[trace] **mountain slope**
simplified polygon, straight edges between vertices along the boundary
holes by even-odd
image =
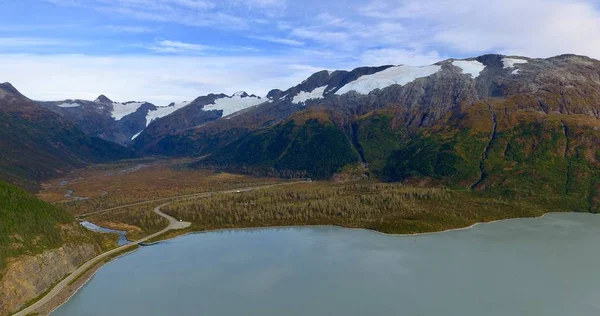
[[[191,102],[172,103],[167,106],[159,106],[146,102],[131,101],[122,103],[112,101],[108,97],[101,95],[93,101],[81,100],[41,101],[37,103],[76,125],[88,135],[93,137],[97,137],[123,145],[129,145],[154,122],[175,112],[182,110],[179,115],[175,115],[171,120],[167,119],[155,127],[149,131],[150,134],[161,133],[165,125],[170,133],[175,131],[171,127],[178,131],[194,126],[207,120],[212,120],[229,115],[249,107],[262,103],[266,100],[254,95],[249,95],[245,92],[238,92],[231,96],[223,94],[211,94],[199,97]],[[169,122],[175,121],[176,125]]]
[[[0,151],[0,179],[15,183],[29,189],[35,189],[39,180],[46,179],[72,168],[81,167],[88,163],[96,163],[135,157],[133,152],[119,145],[86,135],[73,124],[22,95],[8,83],[0,84],[0,147],[4,150]]]
[[[131,147],[137,150],[148,152],[149,151],[160,152],[160,154],[177,155],[181,150],[176,147],[169,147],[169,140],[161,140],[172,135],[176,135],[190,129],[218,119],[223,117],[227,120],[241,113],[246,109],[253,107],[268,101],[254,95],[249,95],[245,92],[241,91],[229,96],[222,94],[211,94],[204,96],[200,96],[185,106],[171,113],[152,122],[140,135],[136,137]]]
[[[142,131],[147,125],[147,118],[151,112],[155,112],[162,108],[147,102],[139,102],[133,101],[122,103],[114,102],[102,94],[95,101],[79,100],[66,100],[60,101],[38,102],[38,104],[59,115],[68,121],[72,122],[89,136],[96,137],[120,144],[125,145],[131,142],[132,137]]]
[[[340,128],[333,123],[327,113],[321,112],[313,112],[290,116],[288,120],[260,132],[250,133],[231,142],[215,151],[212,155],[201,161],[197,166],[210,165],[243,171],[247,171],[259,168],[266,171],[270,175],[276,174],[282,176],[304,177],[308,175],[318,178],[324,178],[329,176],[345,165],[358,162],[359,158],[358,154],[352,146],[351,142]]]
[[[6,315],[17,310],[30,300],[36,297],[83,262],[100,252],[100,247],[94,237],[80,225],[67,211],[39,200],[32,195],[15,186],[0,181],[0,294],[0,315]]]
[[[269,102],[242,111],[226,120],[218,119],[188,130],[168,135],[153,141],[161,146],[145,148],[151,153],[204,156],[194,166],[243,166],[247,172],[265,172],[269,170],[326,178],[344,170],[337,162],[342,161],[349,166],[365,165],[367,174],[384,180],[423,183],[436,183],[476,190],[493,191],[506,196],[542,196],[545,191],[562,201],[566,209],[597,210],[600,199],[599,171],[600,147],[600,62],[583,56],[563,55],[545,59],[535,59],[517,56],[485,55],[463,60],[450,59],[426,67],[388,66],[373,68],[358,68],[352,71],[318,72],[300,84],[285,91],[273,90],[268,95]],[[296,117],[304,117],[303,122],[324,117],[335,130],[342,132],[346,140],[344,147],[352,150],[355,158],[338,160],[338,156],[318,151],[307,157],[300,142],[296,142],[298,125],[286,125]],[[319,145],[326,149],[339,143],[335,137],[324,137],[324,130],[311,129],[310,139],[319,139]],[[306,164],[281,164],[283,154],[294,153],[297,162],[306,160]],[[320,168],[313,169],[312,160]],[[285,151],[270,149],[286,147]]]

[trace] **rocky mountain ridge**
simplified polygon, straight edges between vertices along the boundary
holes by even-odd
[[[190,105],[197,105],[202,96],[191,102],[171,103],[167,106],[158,106],[148,102],[142,101],[114,102],[103,94],[93,101],[77,99],[70,99],[58,101],[38,101],[40,105],[58,114],[77,125],[88,135],[97,137],[123,145],[128,145],[148,127],[152,122]],[[215,95],[210,103],[202,104],[202,107],[196,107],[198,111],[223,110],[222,115],[225,116],[249,106],[260,103],[261,98],[242,91],[229,96],[222,94]],[[203,109],[204,105],[208,109]],[[212,94],[206,97],[214,96]]]
[[[317,72],[298,85],[286,90],[272,90],[267,96],[269,101],[243,110],[231,116],[208,121],[185,130],[136,141],[135,148],[142,153],[172,156],[202,156],[193,166],[200,168],[220,168],[251,173],[290,176],[307,176],[327,179],[338,173],[353,173],[359,177],[370,176],[386,181],[432,183],[477,190],[496,191],[509,196],[541,193],[540,189],[563,197],[556,203],[572,202],[566,209],[597,209],[600,198],[600,84],[600,61],[583,56],[564,55],[543,59],[518,56],[485,55],[475,58],[446,60],[426,67],[386,66],[375,68],[358,68],[352,71]]]
[[[89,163],[98,163],[118,159],[131,158],[136,156],[131,150],[113,143],[94,137],[88,136],[73,123],[53,112],[48,110],[19,93],[12,85],[5,83],[0,85],[0,141],[0,179],[8,181],[29,189],[35,189],[40,180],[55,176],[69,169],[84,166]]]

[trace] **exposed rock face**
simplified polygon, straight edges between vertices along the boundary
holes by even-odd
[[[582,56],[564,55],[543,59],[491,54],[462,60],[449,59],[424,67],[387,66],[358,68],[351,71],[319,71],[301,83],[284,91],[272,90],[267,96],[269,101],[227,117],[210,121],[189,129],[144,140],[148,143],[161,145],[144,147],[146,153],[188,155],[203,157],[194,166],[222,166],[254,172],[274,170],[327,178],[342,170],[330,171],[341,162],[355,164],[358,156],[370,175],[389,181],[420,181],[424,178],[467,188],[524,191],[534,188],[553,186],[555,192],[567,192],[581,203],[576,209],[597,208],[600,184],[590,177],[598,172],[600,153],[597,149],[600,126],[600,61]],[[545,164],[551,167],[547,173],[539,170],[524,178],[523,174]],[[315,162],[324,153],[323,148],[339,148],[325,159]],[[558,153],[566,137],[570,145],[566,153]],[[325,137],[323,133],[343,134],[346,139]],[[312,162],[318,169],[303,163],[304,159]]]
[[[99,250],[93,244],[85,243],[83,244],[67,244],[57,249],[48,250],[39,255],[31,256],[24,256],[10,260],[6,268],[0,276],[0,315],[7,315],[17,311],[21,308],[28,302],[37,297],[44,292],[52,285],[59,281],[77,268],[81,264],[95,256]]]

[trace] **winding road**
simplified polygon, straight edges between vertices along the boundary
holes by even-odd
[[[104,210],[89,213],[78,216],[80,218],[95,214],[104,213],[118,209],[136,205],[152,203],[165,200],[170,201],[154,208],[153,212],[168,220],[169,224],[165,228],[160,231],[140,239],[101,254],[87,261],[53,287],[45,296],[26,308],[14,314],[14,316],[24,316],[33,313],[38,309],[46,304],[70,284],[74,280],[76,279],[90,268],[115,254],[121,252],[152,239],[169,231],[183,229],[189,227],[192,223],[180,221],[173,217],[161,211],[161,208],[171,203],[176,200],[182,200],[201,197],[208,197],[215,194],[227,194],[244,192],[278,186],[295,184],[303,182],[292,182],[269,185],[243,188],[230,190],[200,193],[153,200],[135,203]]]

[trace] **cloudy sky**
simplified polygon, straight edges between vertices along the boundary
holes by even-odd
[[[358,66],[390,64],[426,65],[447,58],[465,58],[490,53],[545,57],[566,53],[582,54],[600,59],[600,0],[514,0],[492,1],[470,0],[302,0],[0,0],[0,82],[8,81],[29,97],[40,100],[75,98],[92,99],[102,93],[115,100],[146,100],[161,105],[190,99],[212,92],[232,93],[241,90],[264,96],[271,88],[285,89],[298,83],[313,72],[324,69],[351,69]]]

